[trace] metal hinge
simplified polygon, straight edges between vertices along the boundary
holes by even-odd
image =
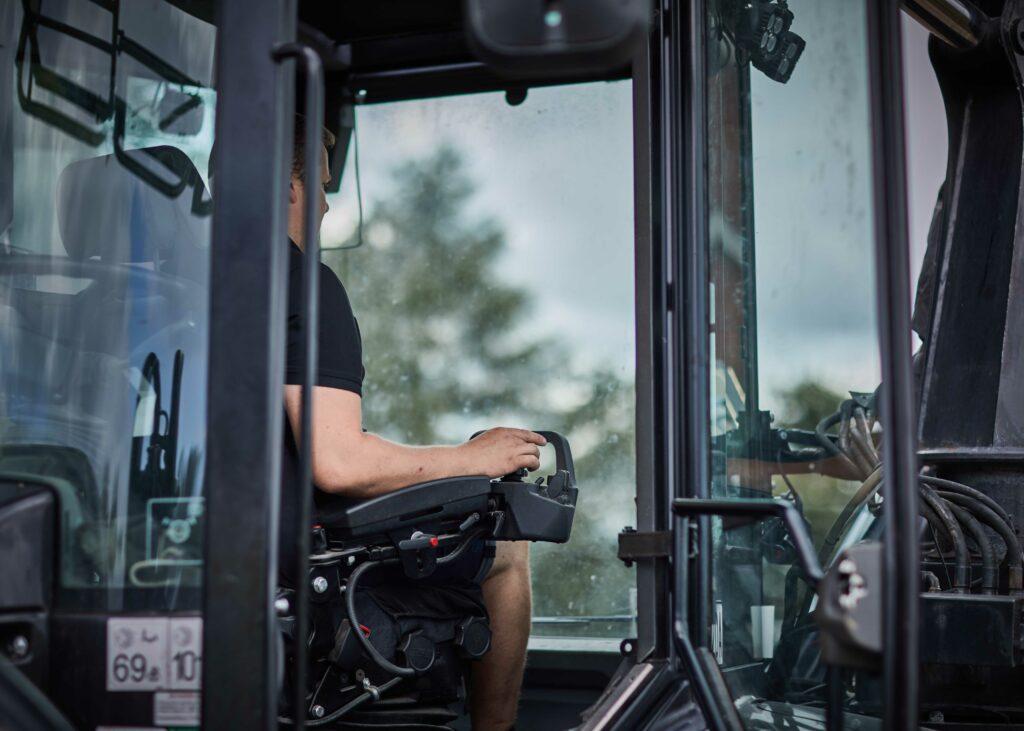
[[[624,562],[627,567],[631,567],[635,560],[650,558],[665,558],[670,556],[672,551],[672,531],[638,532],[633,527],[626,527],[618,536],[618,558]]]

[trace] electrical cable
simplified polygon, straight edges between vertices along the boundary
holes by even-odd
[[[870,436],[867,430],[867,424],[862,409],[855,409],[854,418],[851,422],[850,437],[852,449],[868,466],[868,474],[876,468],[880,463],[878,456],[870,442]]]
[[[860,474],[864,471],[852,462],[848,456],[839,448],[826,432],[830,428],[840,423],[843,415],[838,411],[826,417],[815,426],[815,435],[827,453],[838,458],[848,467],[853,470],[855,474]]]
[[[358,583],[363,574],[380,566],[400,563],[401,559],[397,558],[392,558],[379,561],[369,561],[358,566],[348,577],[344,591],[346,612],[349,622],[353,628],[358,628],[360,624],[357,617],[355,607],[355,596]],[[354,631],[354,635],[372,661],[385,671],[401,677],[414,677],[418,672],[411,667],[401,667],[387,660],[372,644],[362,632]],[[443,564],[457,559],[466,551],[471,543],[488,531],[487,527],[481,527],[469,533],[456,549],[449,554],[437,560],[437,564]]]
[[[369,561],[358,566],[348,577],[344,592],[347,618],[354,629],[360,627],[355,608],[355,595],[359,579],[366,573],[380,566],[400,563],[401,559],[392,558],[379,561]],[[400,677],[414,677],[418,672],[410,667],[401,667],[389,661],[377,650],[363,633],[354,630],[353,634],[372,661],[385,671]],[[488,531],[487,527],[479,527],[468,534],[455,550],[436,561],[439,565],[458,559],[475,540]]]
[[[981,491],[962,483],[944,478],[940,478],[928,475],[921,475],[920,480],[925,483],[945,491],[966,495],[982,503],[995,513],[1012,529],[1014,525],[1014,521],[1007,511],[996,501]]]
[[[374,663],[384,671],[397,676],[376,689],[376,693],[369,692],[365,693],[331,714],[320,719],[306,720],[305,724],[310,727],[318,727],[334,721],[363,703],[372,697],[377,697],[402,679],[412,677],[418,674],[413,668],[398,666],[386,659],[359,629],[360,625],[355,608],[355,596],[359,580],[366,573],[381,566],[398,564],[402,561],[399,557],[375,561],[368,561],[356,567],[348,577],[344,589],[346,614],[354,635],[366,653]],[[454,551],[436,560],[438,564],[448,563],[460,557],[474,541],[490,531],[485,525],[468,532]],[[295,723],[292,719],[280,717],[278,721],[290,725]]]
[[[391,679],[374,689],[376,692],[368,691],[363,693],[337,710],[321,718],[306,720],[306,727],[319,727],[335,721],[369,700],[378,698],[385,692],[401,681],[401,678],[397,677]],[[294,725],[294,719],[278,716],[279,723],[287,725]]]
[[[401,681],[401,678],[396,677],[391,679],[373,690],[365,692],[341,708],[322,718],[306,722],[308,727],[319,727],[335,721],[364,703],[370,699],[379,700],[380,695]]]
[[[828,429],[840,423],[841,419],[841,412],[837,411],[821,420],[815,427],[815,434],[826,451],[835,456],[840,457],[845,457],[844,453],[826,433]]]
[[[977,546],[981,555],[982,563],[982,594],[995,594],[998,581],[998,559],[994,548],[987,534],[980,524],[971,513],[958,505],[950,502],[950,507],[957,520],[966,527]]]
[[[953,591],[957,593],[967,593],[969,589],[969,580],[970,572],[969,555],[965,536],[959,524],[951,511],[950,506],[943,498],[939,497],[933,489],[924,485],[919,485],[920,497],[937,515],[940,521],[945,525],[948,535],[952,538],[955,558],[954,568]]]
[[[490,531],[487,527],[480,527],[466,535],[464,539],[455,550],[448,554],[437,559],[437,564],[442,565],[454,561],[462,555],[474,541]]]
[[[847,455],[851,462],[859,468],[862,479],[866,479],[878,466],[877,462],[873,458],[870,452],[856,436],[854,430],[851,429],[851,447],[850,451]]]
[[[926,504],[922,502],[919,507],[922,516],[925,520],[931,535],[934,546],[945,575],[947,583],[951,586],[953,585],[953,579],[939,539],[939,534],[942,533],[952,543],[951,537],[936,513]]]
[[[922,570],[921,573],[921,578],[929,583],[928,593],[932,593],[941,591],[941,584],[937,576],[931,571]]]
[[[874,463],[882,465],[882,456],[879,452],[878,446],[871,437],[871,427],[867,420],[867,416],[864,412],[863,408],[859,408],[854,414],[857,419],[864,436],[864,441],[870,449],[871,453],[874,457]]]
[[[858,430],[863,442],[863,446],[867,448],[868,452],[873,464],[877,465],[881,462],[880,457],[871,438],[871,433],[864,410],[859,407],[854,410],[854,417]]]
[[[1008,570],[1008,587],[1011,593],[1020,593],[1024,587],[1024,556],[1022,556],[1020,541],[1011,527],[986,505],[980,501],[961,493],[945,492],[938,492],[940,496],[951,503],[958,504],[971,512],[984,523],[990,526],[1002,539],[1006,547],[1006,558]]]
[[[403,678],[416,676],[416,671],[410,667],[400,667],[386,659],[359,629],[360,625],[355,611],[355,596],[358,582],[362,575],[380,566],[389,565],[400,563],[401,559],[394,558],[378,561],[369,561],[356,567],[347,579],[344,593],[346,613],[354,635],[366,653],[376,665],[385,671]]]
[[[856,511],[862,507],[881,487],[883,473],[880,466],[867,477],[833,523],[823,542],[819,555],[819,562],[823,565],[827,564],[829,556],[841,537],[850,519]]]
[[[849,449],[850,426],[851,424],[850,420],[841,418],[837,445],[843,453],[847,453]]]

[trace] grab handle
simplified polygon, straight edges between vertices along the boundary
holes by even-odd
[[[298,499],[298,545],[295,580],[295,616],[296,626],[295,643],[294,728],[299,731],[304,728],[308,710],[306,706],[306,681],[309,589],[308,576],[312,520],[312,398],[318,361],[319,301],[319,271],[320,255],[317,207],[319,203],[319,166],[320,128],[324,113],[324,86],[322,61],[310,47],[297,43],[285,43],[274,47],[272,54],[275,62],[280,63],[288,59],[295,59],[300,63],[306,78],[303,185],[305,197],[303,231],[303,293],[301,317],[304,324],[303,345],[305,359],[302,377],[302,393],[300,427]]]

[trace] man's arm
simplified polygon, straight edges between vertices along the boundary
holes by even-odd
[[[539,448],[546,443],[543,437],[527,430],[498,428],[490,430],[470,441],[456,446],[411,447],[394,443],[362,430],[361,397],[353,392],[327,387],[315,387],[313,394],[313,482],[322,490],[359,499],[367,499],[417,483],[459,475],[485,475],[493,479],[525,467],[531,470],[539,469]],[[288,420],[298,443],[300,439],[300,427],[302,386],[285,385],[285,403]]]

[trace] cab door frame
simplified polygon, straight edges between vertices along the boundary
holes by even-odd
[[[917,417],[911,346],[911,306],[901,23],[901,3],[867,0],[871,113],[877,309],[883,384],[879,398],[884,433],[883,458],[888,482],[883,555],[883,702],[885,731],[914,728],[918,725],[919,657],[919,578]]]
[[[889,485],[885,527],[883,613],[885,647],[883,675],[884,728],[888,731],[912,728],[918,723],[918,521],[916,419],[910,339],[910,287],[904,135],[900,21],[901,3],[866,0],[868,42],[875,241],[875,270],[883,383],[881,407],[885,440],[884,459]],[[664,76],[677,81],[662,83],[665,135],[662,176],[666,182],[663,217],[670,261],[668,309],[675,314],[669,338],[669,360],[676,364],[666,378],[668,391],[679,394],[673,405],[679,412],[672,473],[679,476],[670,495],[707,500],[710,496],[709,454],[708,230],[705,61],[707,45],[704,0],[670,4],[663,2],[662,45]],[[674,640],[712,728],[734,728],[717,665],[699,660],[710,644],[711,606],[710,526],[708,517],[692,519],[677,517],[674,524]]]
[[[294,67],[275,63],[271,52],[276,45],[296,39],[297,0],[220,0],[217,15],[217,62],[218,98],[213,176],[216,189],[211,256],[207,454],[205,471],[206,515],[204,594],[204,656],[202,717],[205,728],[277,729],[278,688],[283,661],[273,605],[276,586],[283,405],[285,323],[287,282],[285,194],[283,183],[289,160],[293,118]]]

